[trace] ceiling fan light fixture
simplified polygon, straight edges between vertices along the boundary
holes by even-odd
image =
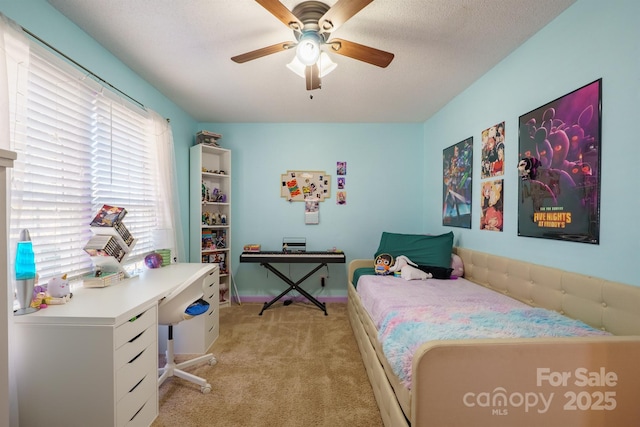
[[[285,66],[293,72],[299,76],[303,78],[305,78],[305,70],[306,66],[299,61],[297,57],[298,56],[294,56],[293,60]]]
[[[321,52],[318,62],[319,70],[319,78],[323,78],[331,72],[339,65],[332,61],[329,55],[325,52]],[[306,66],[295,56],[291,62],[286,65],[290,70],[302,78],[306,78],[305,72]]]
[[[326,76],[336,68],[338,64],[332,61],[329,55],[325,52],[321,52],[318,63],[319,67],[319,77],[322,78]]]
[[[320,36],[314,32],[307,32],[300,37],[296,51],[296,56],[299,61],[306,66],[315,64],[320,56],[320,47],[321,43]]]

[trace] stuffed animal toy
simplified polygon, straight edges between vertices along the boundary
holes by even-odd
[[[399,276],[406,280],[425,280],[430,278],[433,276],[431,274],[424,272],[417,268],[417,264],[413,263],[408,257],[402,255],[397,257],[395,262],[392,267],[389,268],[389,271],[395,273],[395,274],[399,273]]]
[[[394,272],[399,272],[403,269],[402,268],[408,265],[412,266],[417,267],[417,264],[413,263],[409,258],[403,255],[397,257],[394,264],[389,268],[389,272],[393,273]]]
[[[405,265],[401,270],[401,277],[406,280],[426,280],[431,278],[434,276],[430,273],[428,273],[410,265]]]
[[[518,165],[519,174],[522,180],[535,180],[537,175],[537,170],[540,165],[540,161],[534,157],[526,157],[521,159]]]
[[[375,273],[377,275],[387,275],[391,273],[389,269],[395,263],[393,258],[390,254],[381,254],[376,257],[374,265]]]
[[[52,297],[57,298],[61,298],[65,297],[70,294],[69,283],[67,279],[67,274],[57,277],[50,279],[47,285],[47,293]]]

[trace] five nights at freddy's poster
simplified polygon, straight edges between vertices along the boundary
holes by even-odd
[[[518,235],[523,236],[599,244],[599,236],[601,133],[601,105],[602,79],[599,79],[519,117],[519,190]]]

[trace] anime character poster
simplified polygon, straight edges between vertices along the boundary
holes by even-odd
[[[454,145],[443,150],[443,225],[467,228],[471,228],[472,198],[472,176],[473,154],[473,137],[470,137]]]
[[[505,123],[504,121],[484,130],[481,135],[482,146],[481,155],[481,178],[483,179],[496,176],[500,176],[504,174],[505,132]]]
[[[498,179],[494,180],[481,182],[481,192],[482,198],[480,202],[481,208],[480,229],[501,232],[503,231],[503,208],[504,192],[503,179]]]
[[[520,162],[518,167],[521,178],[519,186],[518,235],[523,236],[599,244],[600,216],[601,114],[602,79],[601,78],[519,117],[519,144]]]

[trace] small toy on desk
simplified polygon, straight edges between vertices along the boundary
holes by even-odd
[[[37,285],[34,288],[34,294],[31,303],[31,307],[38,308],[45,308],[49,305],[58,305],[65,304],[70,301],[73,295],[70,291],[69,283],[66,274],[61,276],[53,277],[45,286]]]
[[[47,291],[50,296],[56,298],[61,298],[65,297],[71,293],[66,273],[64,275],[50,279],[47,285]]]
[[[155,252],[154,252],[145,256],[144,261],[146,266],[151,269],[159,268],[162,266],[163,260],[162,256],[159,254]]]

